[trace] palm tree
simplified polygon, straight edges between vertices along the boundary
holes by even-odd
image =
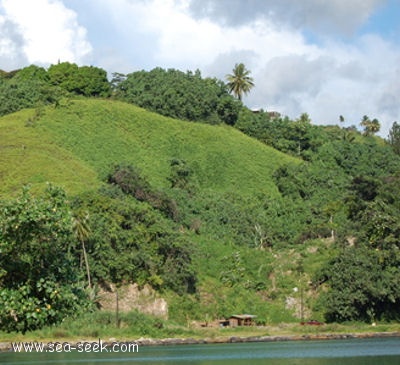
[[[380,124],[378,120],[376,118],[371,121],[369,117],[366,115],[364,115],[360,124],[360,125],[364,127],[364,134],[365,136],[369,136],[374,134],[378,132],[380,129]]]
[[[225,75],[228,82],[227,85],[230,93],[233,93],[239,100],[243,100],[242,99],[243,94],[247,94],[254,86],[253,78],[249,76],[251,72],[247,69],[243,63],[238,63],[240,64],[235,64],[232,74]]]
[[[86,215],[78,214],[73,216],[72,221],[73,230],[76,237],[82,245],[83,254],[86,268],[88,283],[88,287],[91,288],[91,280],[89,264],[86,250],[85,246],[85,242],[90,235],[91,231],[88,223],[89,219],[89,213],[84,214]]]

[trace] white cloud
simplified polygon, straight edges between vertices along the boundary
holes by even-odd
[[[12,22],[4,17],[0,15],[0,32],[1,36],[0,41],[0,69],[9,70],[24,66],[28,62],[26,57],[22,49],[24,40],[20,34],[17,29],[17,25]]]
[[[3,12],[3,18],[13,25],[13,34],[17,34],[20,40],[18,44],[15,41],[15,37],[10,37],[10,35],[2,35],[2,41],[12,43],[17,49],[11,50],[17,58],[21,60],[26,59],[28,63],[43,64],[56,63],[58,60],[82,63],[86,62],[92,50],[91,46],[86,39],[86,32],[84,28],[78,24],[76,13],[66,8],[60,0],[38,0],[34,1],[24,0],[1,0],[0,4]],[[4,57],[5,51],[0,54]]]
[[[360,38],[357,43],[352,45],[331,42],[320,48],[320,56],[311,58],[306,55],[291,55],[280,57],[275,57],[265,63],[264,67],[255,77],[258,83],[262,83],[262,87],[250,95],[247,102],[270,110],[277,110],[294,118],[304,112],[309,113],[312,119],[318,124],[332,124],[337,122],[340,115],[344,115],[349,124],[358,125],[363,115],[368,115],[381,121],[382,130],[381,135],[385,137],[394,120],[399,120],[400,112],[400,105],[397,97],[400,90],[400,50],[396,48],[390,43],[377,36],[368,35]]]
[[[327,32],[338,31],[344,33],[351,32],[364,22],[378,5],[383,4],[386,0],[331,0],[327,1],[319,0],[303,0],[299,1],[291,0],[249,0],[245,1],[241,0],[190,0],[190,9],[193,15],[197,17],[207,17],[215,20],[225,25],[236,26],[254,22],[255,19],[266,19],[290,28],[292,29],[305,27],[318,32]]]
[[[336,61],[331,57],[324,56],[314,59],[310,59],[305,55],[286,55],[273,58],[266,63],[264,69],[256,75],[258,81],[264,86],[257,101],[260,104],[265,107],[266,105],[282,109],[287,109],[287,104],[291,104],[290,114],[301,112],[301,104],[303,99],[310,98],[315,98],[321,90],[329,77],[329,71]]]
[[[220,55],[241,52],[250,52],[258,55],[262,58],[285,54],[295,53],[314,52],[316,47],[305,44],[304,37],[300,34],[294,33],[284,29],[277,29],[271,21],[255,22],[237,27],[224,27],[207,19],[196,19],[191,16],[187,1],[159,0],[138,1],[120,0],[111,1],[106,0],[90,1],[94,4],[103,7],[104,19],[113,24],[113,29],[118,32],[119,43],[123,38],[125,45],[124,49],[135,51],[135,57],[139,58],[141,53],[145,53],[147,57],[142,67],[146,68],[159,66],[186,69],[193,69],[197,67],[204,69],[213,64]],[[238,60],[232,60],[230,65],[220,65],[225,68],[221,74],[225,75]],[[127,40],[131,40],[130,45],[126,44]]]

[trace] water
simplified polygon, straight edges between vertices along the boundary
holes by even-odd
[[[176,364],[207,365],[213,364],[222,365],[259,365],[263,364],[276,365],[330,365],[336,364],[345,365],[349,364],[354,365],[400,365],[400,338],[384,338],[382,339],[361,339],[318,341],[300,341],[278,342],[200,345],[186,345],[147,347],[139,347],[139,351],[135,353],[110,353],[94,354],[73,352],[56,354],[24,353],[0,353],[0,364],[21,365],[43,365],[47,364],[66,365],[90,364],[95,365],[124,365],[128,364],[139,365],[172,365]]]

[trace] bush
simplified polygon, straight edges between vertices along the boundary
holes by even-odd
[[[138,200],[149,203],[152,207],[162,212],[168,217],[176,221],[178,220],[179,216],[178,208],[176,202],[168,197],[165,193],[153,190],[148,182],[142,177],[137,169],[130,165],[125,165],[116,165],[113,170],[108,176],[107,181],[110,184],[118,186],[124,193],[132,196]]]
[[[344,250],[326,266],[318,280],[329,284],[329,290],[321,296],[322,305],[325,309],[325,317],[328,322],[361,321],[373,322],[377,320],[385,320],[396,319],[400,318],[400,312],[396,303],[400,300],[399,262],[393,262],[394,254],[389,254],[386,260],[383,252],[372,250],[362,246],[358,248],[351,247]]]

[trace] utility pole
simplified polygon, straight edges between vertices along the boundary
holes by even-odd
[[[304,322],[304,297],[303,286],[301,282],[300,283],[300,310],[301,318],[301,322]]]
[[[116,326],[118,329],[120,325],[119,316],[119,299],[118,292],[118,288],[116,285]]]

